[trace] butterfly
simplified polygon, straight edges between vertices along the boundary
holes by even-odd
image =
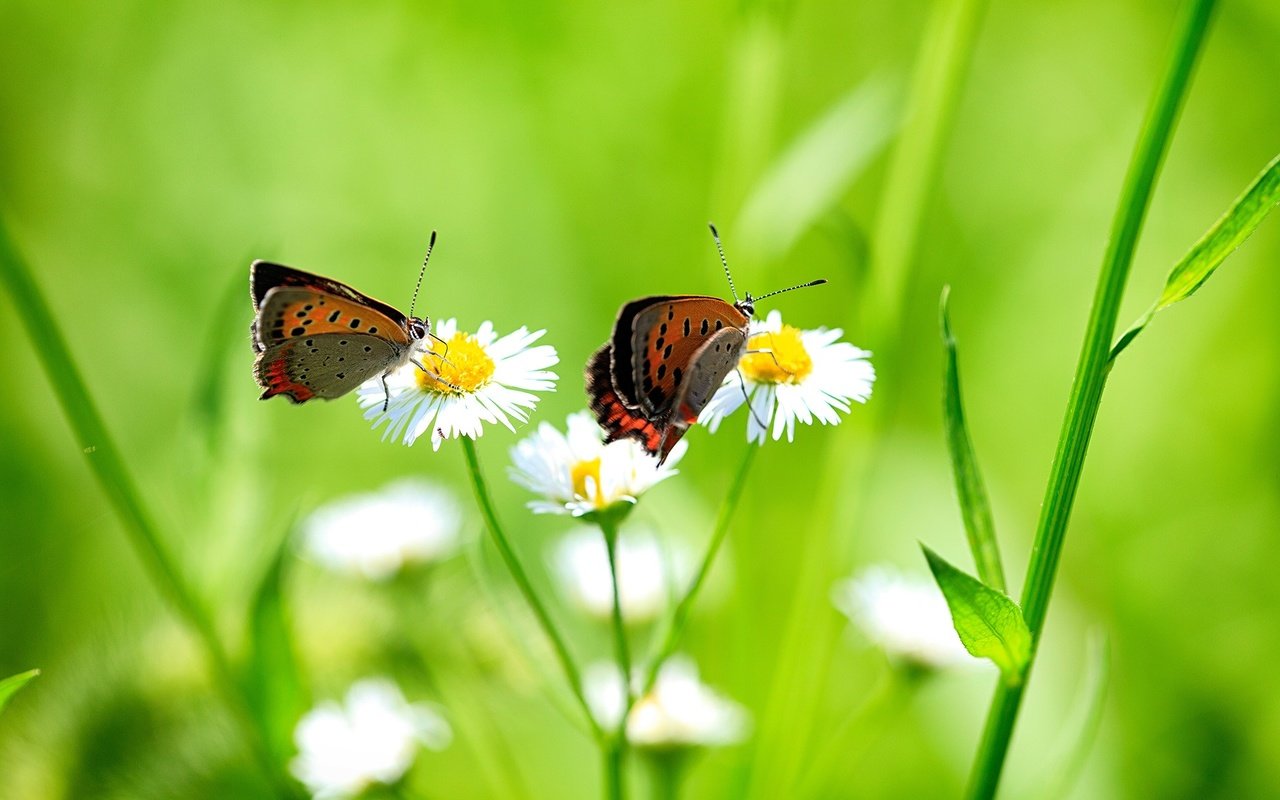
[[[710,227],[735,302],[711,296],[691,295],[658,295],[636,299],[621,306],[610,339],[590,357],[586,369],[586,390],[591,408],[605,433],[605,442],[633,438],[662,463],[691,426],[746,350],[755,301],[791,290],[827,283],[821,279],[754,298],[749,293],[738,299],[716,227]]]
[[[411,362],[434,377],[439,377],[413,358],[416,344],[431,334],[429,318],[413,316],[413,307],[437,236],[433,231],[408,317],[391,306],[367,296],[340,282],[283,265],[260,260],[254,261],[250,270],[251,296],[256,314],[250,330],[255,354],[254,375],[263,390],[262,399],[283,395],[295,403],[304,403],[317,397],[328,400],[345,395],[369,379],[380,375],[386,393],[386,375]],[[384,411],[389,400],[389,393],[384,400]]]

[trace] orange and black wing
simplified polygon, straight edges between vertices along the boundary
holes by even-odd
[[[646,451],[664,460],[684,433],[685,428],[674,429],[671,425],[646,418],[640,410],[628,407],[615,389],[612,371],[612,344],[606,343],[589,358],[586,373],[586,387],[591,409],[595,415],[598,423],[605,431],[605,442],[611,442],[628,438],[638,441]]]
[[[719,372],[716,386],[733,367],[745,341],[749,318],[732,305],[719,298],[703,296],[665,297],[638,310],[630,322],[630,376],[638,406],[648,418],[692,423],[708,399],[701,384],[709,379],[708,368]],[[685,385],[696,369],[700,383],[699,390],[689,394]],[[698,407],[680,408],[683,398],[696,400]]]

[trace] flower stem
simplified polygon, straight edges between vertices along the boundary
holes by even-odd
[[[617,775],[611,774],[607,782],[610,787],[616,786],[619,798],[624,794],[624,771],[627,746],[626,729],[629,712],[635,702],[633,693],[631,661],[620,597],[617,558],[618,536],[618,522],[614,516],[606,513],[595,515],[606,545],[610,570],[612,598],[612,623],[615,642],[615,655],[625,694],[624,712],[620,717],[609,747],[617,753],[607,755],[606,765],[617,771]]]
[[[992,798],[997,788],[1019,708],[1036,653],[1081,472],[1108,373],[1108,354],[1131,262],[1159,168],[1165,155],[1197,56],[1206,35],[1215,0],[1190,0],[1183,7],[1170,60],[1140,133],[1121,194],[1108,248],[1105,254],[1082,349],[1039,520],[1022,598],[1023,615],[1033,635],[1032,654],[1019,682],[1000,682],[993,698],[968,789],[970,798]]]
[[[591,711],[584,694],[580,671],[572,657],[563,637],[556,626],[515,553],[498,519],[485,481],[481,471],[474,441],[468,437],[462,437],[462,444],[477,501],[493,541],[525,600],[551,644],[573,693],[585,716],[592,733],[599,742],[605,740],[605,733]]]
[[[686,627],[691,610],[709,573],[715,558],[727,534],[729,525],[744,490],[749,473],[759,447],[749,442],[739,467],[719,512],[714,529],[698,571],[686,592],[675,608],[664,638],[649,666],[640,696],[645,696],[653,689],[662,666],[674,651]]]
[[[623,766],[624,752],[619,740],[615,737],[609,737],[602,747],[602,752],[604,761],[603,768],[605,779],[604,794],[605,800],[621,800],[624,796]]]
[[[17,250],[0,219],[0,279],[5,283],[63,410],[97,480],[118,514],[125,532],[148,577],[202,645],[212,679],[242,731],[248,747],[263,772],[281,797],[297,797],[297,790],[273,758],[264,732],[259,728],[211,617],[181,573],[167,550],[74,361],[66,341],[28,267]]]
[[[660,751],[647,756],[650,776],[650,793],[653,800],[678,800],[683,779],[685,765],[689,754],[679,749]]]

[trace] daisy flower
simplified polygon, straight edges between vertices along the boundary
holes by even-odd
[[[292,775],[305,784],[315,798],[347,798],[356,796],[375,784],[390,784],[399,780],[411,766],[420,745],[437,751],[448,745],[452,736],[450,727],[435,707],[408,703],[396,685],[385,677],[360,680],[349,688],[343,703],[329,701],[322,703],[303,716],[294,731],[299,754],[290,764]]]
[[[669,599],[690,578],[691,558],[687,548],[661,542],[651,532],[627,529],[618,536],[617,556],[619,595],[623,618],[629,623],[639,624],[651,621],[665,610]],[[605,542],[597,533],[585,529],[565,536],[556,544],[551,557],[552,568],[562,590],[574,604],[590,616],[606,621],[612,618],[613,604],[611,572]]]
[[[511,451],[513,465],[508,471],[513,481],[540,495],[542,499],[529,502],[527,506],[536,513],[566,514],[578,517],[607,509],[622,503],[634,504],[644,491],[677,473],[674,468],[688,448],[684,442],[678,443],[661,467],[656,457],[645,452],[639,442],[627,439],[605,444],[603,432],[590,413],[580,412],[569,416],[563,433],[549,424],[542,422],[534,434],[521,441]]]
[[[428,374],[411,362],[386,377],[387,395],[380,377],[371,378],[358,389],[358,400],[375,429],[385,423],[383,439],[400,439],[407,446],[429,431],[433,447],[438,450],[443,439],[464,436],[474,439],[483,434],[483,423],[500,423],[514,432],[510,417],[523,423],[539,398],[529,392],[553,391],[557,376],[546,370],[559,362],[555,349],[549,345],[530,346],[545,334],[545,330],[530,332],[524,327],[499,338],[491,322],[485,321],[474,334],[459,330],[455,318],[436,323],[435,334],[444,342],[424,338],[414,358],[436,374]]]
[[[736,370],[729,373],[720,388],[700,414],[699,421],[714,432],[724,418],[739,408],[749,396],[748,440],[763,444],[770,427],[773,440],[779,440],[785,430],[788,441],[793,441],[797,420],[809,426],[816,420],[824,424],[839,424],[839,413],[849,413],[852,401],[865,403],[870,397],[875,376],[869,352],[837,340],[844,334],[841,329],[802,330],[783,323],[780,312],[772,310],[764,321],[752,321],[748,343]]]
[[[832,598],[834,605],[854,623],[870,641],[882,648],[892,659],[910,666],[931,670],[980,663],[965,650],[955,629],[945,598],[933,582],[925,577],[910,577],[889,566],[875,566],[837,584],[833,589]]]
[[[688,657],[674,656],[663,665],[652,691],[637,700],[627,718],[626,733],[629,743],[640,749],[664,749],[732,745],[745,738],[749,727],[749,713],[737,703],[724,697],[701,682],[695,665]],[[611,663],[600,662],[590,666],[586,672],[584,689],[588,702],[601,725],[609,730],[616,728],[626,703],[625,690],[619,669]]]
[[[304,547],[311,556],[330,569],[357,574],[373,580],[387,579],[410,565],[431,563],[445,559],[455,552],[460,543],[461,511],[452,494],[440,487],[425,481],[409,479],[396,482],[378,491],[344,498],[321,507],[311,514],[303,524]]]

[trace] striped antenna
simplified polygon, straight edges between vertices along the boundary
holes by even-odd
[[[721,261],[733,295],[735,302],[739,300],[734,283],[727,262],[726,258],[717,229],[713,223],[708,223],[711,232],[715,242],[719,256]]]
[[[798,289],[821,285],[829,282],[825,279],[819,279],[813,281],[770,292],[753,299],[757,301],[773,296]]]
[[[437,233],[434,229],[431,234],[428,247],[411,301],[410,317],[414,317],[414,311],[416,306],[416,302],[425,274],[426,268],[437,238]]]

